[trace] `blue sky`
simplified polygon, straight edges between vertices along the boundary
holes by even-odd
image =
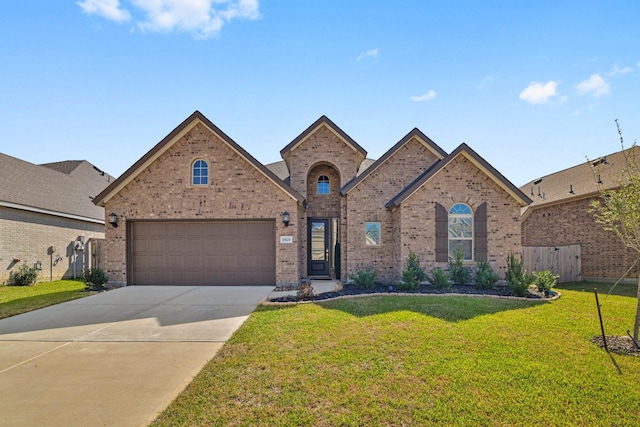
[[[195,110],[199,110],[262,163],[280,161],[279,151],[321,115],[327,115],[376,159],[416,126],[449,153],[464,141],[516,185],[620,149],[614,119],[619,119],[627,145],[640,137],[640,3],[636,1],[493,1],[227,0],[95,0],[66,1],[34,0],[4,3],[0,21],[0,152],[34,163],[84,158],[115,177],[122,173]]]

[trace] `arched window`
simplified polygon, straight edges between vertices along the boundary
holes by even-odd
[[[323,175],[318,178],[317,189],[317,194],[330,194],[330,183],[329,178],[325,175]]]
[[[473,234],[474,230],[473,223],[473,213],[470,207],[465,204],[459,203],[454,205],[449,209],[448,216],[448,251],[449,257],[455,259],[457,250],[460,250],[463,255],[463,260],[473,260]]]
[[[192,174],[192,185],[208,185],[208,165],[206,161],[202,160],[198,160],[193,163]]]

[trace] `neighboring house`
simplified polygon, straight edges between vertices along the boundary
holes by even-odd
[[[589,211],[592,202],[600,197],[600,191],[604,189],[616,189],[619,185],[619,179],[625,167],[625,151],[620,151],[534,180],[519,188],[534,201],[522,210],[522,245],[537,247],[559,247],[571,245],[579,245],[581,270],[580,275],[582,279],[595,281],[603,279],[616,280],[624,275],[633,264],[638,254],[623,245],[613,232],[605,231],[602,226],[595,222],[595,217]],[[633,154],[632,150],[640,157],[640,148],[625,150],[629,154]],[[639,271],[637,267],[628,274],[632,277],[637,277]]]
[[[448,154],[416,128],[411,131],[377,161],[367,159],[365,150],[324,115],[280,151],[283,161],[265,167],[197,110],[93,200],[118,219],[115,227],[106,225],[106,268],[111,282],[121,284],[271,285],[296,283],[302,278],[336,278],[338,263],[342,277],[362,265],[372,264],[383,277],[399,277],[410,250],[418,253],[425,268],[447,267],[448,255],[460,247],[469,265],[486,258],[497,271],[504,272],[508,252],[520,252],[520,209],[531,200],[464,143]],[[342,248],[336,257],[337,243]]]
[[[84,250],[89,239],[104,239],[104,209],[93,204],[92,199],[115,179],[96,168],[86,161],[67,161],[37,165],[0,153],[0,262],[2,266],[0,273],[0,283],[6,283],[11,273],[23,264],[40,267],[39,282],[71,277],[80,275],[89,262]]]

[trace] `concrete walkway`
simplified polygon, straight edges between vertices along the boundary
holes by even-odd
[[[173,400],[241,325],[261,300],[268,296],[273,287],[205,287],[141,286],[123,288],[0,320],[0,425],[21,426],[140,426],[148,424]]]

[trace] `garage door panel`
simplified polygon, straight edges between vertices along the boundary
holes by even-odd
[[[131,284],[190,285],[275,285],[275,221],[196,221],[180,222],[158,221],[156,222],[133,222],[128,260],[130,263]]]

